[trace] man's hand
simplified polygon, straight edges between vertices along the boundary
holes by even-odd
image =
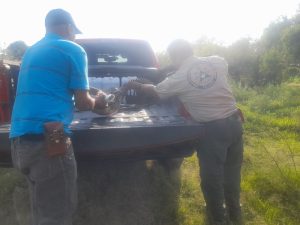
[[[142,83],[140,83],[134,80],[132,80],[127,83],[123,85],[121,89],[123,93],[129,91],[127,90],[132,90],[130,89],[138,91],[141,89],[142,85]]]
[[[89,93],[92,97],[96,97],[102,94],[105,94],[105,92],[104,92],[99,89],[92,87],[90,87],[89,92]]]
[[[91,88],[89,91],[85,90],[77,90],[74,92],[75,98],[75,104],[77,108],[81,111],[91,110],[96,113],[101,115],[106,114],[111,114],[112,111],[110,105],[113,103],[110,103],[111,99],[114,99],[113,96],[108,95],[104,92],[100,90],[95,88]],[[114,107],[114,112],[116,111],[116,107]]]
[[[158,99],[159,97],[155,89],[155,85],[147,83],[144,84],[139,82],[137,80],[133,80],[123,85],[121,89],[124,95],[128,90],[132,89],[147,96],[153,97]]]
[[[75,90],[74,92],[75,104],[76,108],[80,111],[84,111],[91,110],[94,108],[95,103],[95,99],[90,95],[88,90]]]
[[[97,95],[95,98],[95,105],[93,110],[91,111],[93,112],[102,115],[107,115],[115,113],[119,110],[122,96],[117,93],[115,94],[106,94],[106,93],[99,90],[97,93]]]
[[[99,92],[95,98],[95,105],[93,110],[97,110],[106,108],[107,106],[106,97],[107,95],[103,92],[100,93]]]

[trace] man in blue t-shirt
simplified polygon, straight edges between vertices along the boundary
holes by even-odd
[[[68,137],[70,133],[69,126],[73,117],[74,103],[79,110],[86,110],[101,109],[105,107],[105,94],[101,93],[96,100],[90,96],[87,72],[87,57],[83,48],[73,42],[76,34],[81,33],[75,24],[70,14],[63,9],[54,9],[49,12],[45,18],[46,36],[27,50],[23,59],[20,71],[16,98],[13,110],[10,136],[12,144],[12,153],[13,165],[26,176],[29,184],[31,198],[33,221],[32,225],[72,225],[72,214],[76,206],[77,193],[76,188],[77,169],[72,146]],[[64,136],[69,143],[64,153],[51,157],[47,154],[46,141],[44,137],[45,124],[55,121],[62,125]]]

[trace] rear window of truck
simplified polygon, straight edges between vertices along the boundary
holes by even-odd
[[[88,40],[77,40],[77,43],[83,47],[87,53],[89,65],[126,65],[133,66],[152,67],[156,67],[156,62],[153,51],[149,44],[147,42],[139,40],[133,40],[111,39],[100,39]]]

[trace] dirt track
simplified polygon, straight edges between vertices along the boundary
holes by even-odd
[[[75,217],[74,225],[173,225],[177,225],[178,194],[180,189],[180,173],[179,169],[167,169],[156,161],[122,162],[117,162],[113,161],[103,163],[78,165],[78,174],[79,202],[77,211]],[[29,206],[26,185],[15,188],[14,199],[15,207],[17,212],[16,214],[19,221],[19,225],[29,225]]]

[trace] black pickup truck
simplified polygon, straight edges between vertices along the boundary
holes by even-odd
[[[74,149],[78,161],[87,161],[109,159],[164,159],[188,156],[193,153],[193,141],[202,136],[203,129],[202,125],[191,120],[180,114],[178,110],[180,105],[176,98],[153,104],[149,98],[133,91],[129,91],[122,100],[119,112],[108,116],[103,116],[90,112],[75,112],[74,119],[71,126]],[[87,53],[89,63],[88,68],[90,86],[100,89],[106,92],[111,92],[129,80],[143,78],[155,83],[161,80],[157,60],[150,46],[146,41],[131,39],[79,39],[75,41],[84,48]],[[11,166],[9,134],[10,124],[8,115],[11,111],[15,95],[19,66],[15,64],[1,62],[0,67],[0,161],[0,166]]]

